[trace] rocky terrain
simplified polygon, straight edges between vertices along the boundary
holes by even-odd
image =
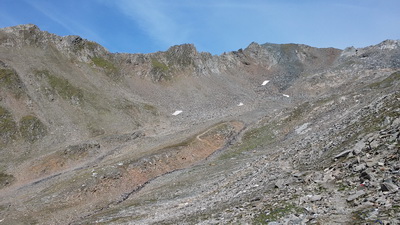
[[[96,43],[74,36],[61,37],[41,30],[36,25],[22,25],[0,29],[0,224],[400,224],[400,218],[400,41],[390,40],[364,48],[318,48],[297,44],[250,44],[247,48],[218,55],[197,51],[194,45],[187,44],[170,47],[167,51],[148,54],[111,53]]]

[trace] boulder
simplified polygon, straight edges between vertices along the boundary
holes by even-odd
[[[360,190],[355,193],[347,197],[349,198],[345,199],[349,202],[354,200],[366,194],[367,193],[363,190]]]

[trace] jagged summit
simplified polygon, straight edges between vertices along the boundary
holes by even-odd
[[[326,68],[341,60],[341,57],[356,56],[366,56],[369,51],[375,52],[384,49],[389,50],[398,49],[399,41],[393,40],[387,40],[377,45],[358,49],[352,48],[348,48],[343,51],[335,48],[315,48],[310,46],[299,44],[274,44],[270,43],[260,44],[253,42],[246,48],[216,56],[203,52],[198,52],[193,44],[187,44],[172,46],[167,51],[147,54],[116,54],[110,53],[103,47],[94,42],[83,39],[81,37],[73,35],[62,37],[42,31],[35,25],[30,24],[11,27],[1,29],[2,37],[1,45],[15,47],[13,46],[33,45],[42,48],[55,48],[71,59],[75,58],[80,61],[90,63],[93,58],[103,58],[109,61],[124,61],[135,64],[144,62],[148,64],[147,69],[133,72],[154,81],[165,81],[178,76],[183,73],[196,76],[217,73],[223,73],[229,70],[236,70],[243,65],[249,67],[258,67],[255,65],[260,65],[269,69],[266,73],[284,68],[285,72],[280,74],[281,82],[290,82],[287,84],[282,83],[279,87],[283,90],[289,86],[292,79],[297,77],[302,73],[307,73],[310,69],[314,72],[320,69]],[[223,61],[226,66],[220,68],[216,65]],[[259,70],[256,68],[250,68],[253,70]],[[134,61],[139,59],[139,63]]]
[[[70,35],[62,37],[48,32],[40,30],[38,26],[31,24],[24,25],[21,25],[10,27],[0,29],[0,45],[12,47],[23,48],[27,46],[31,46],[46,49],[54,48],[62,52],[69,57],[78,57],[78,59],[85,62],[89,62],[90,58],[108,55],[109,53],[105,48],[95,42],[84,39],[76,35]]]
[[[30,24],[0,29],[0,224],[212,224],[290,224],[315,223],[360,224],[377,222],[398,224],[400,216],[398,191],[400,108],[399,101],[400,41],[389,40],[363,48],[316,48],[301,44],[267,44],[250,43],[248,47],[219,55],[198,51],[193,44],[175,45],[164,51],[146,54],[111,53],[97,43],[73,35],[62,37],[40,30],[37,26]]]
[[[4,31],[8,33],[14,32],[19,32],[25,30],[29,30],[40,31],[40,29],[37,25],[33,24],[22,24],[20,25],[12,26],[10,27],[0,28],[0,30]]]

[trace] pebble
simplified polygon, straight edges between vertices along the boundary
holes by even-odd
[[[322,199],[322,195],[313,195],[315,196],[312,196],[308,199],[312,202],[319,201]]]
[[[385,182],[381,184],[381,191],[386,192],[397,192],[399,188],[394,184],[393,183]]]

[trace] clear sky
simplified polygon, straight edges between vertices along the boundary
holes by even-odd
[[[342,49],[349,46],[362,47],[375,44],[387,39],[400,39],[400,0],[0,0],[0,27],[4,27],[30,23],[38,25],[42,29],[61,36],[70,35],[78,35],[86,39],[97,42],[112,52],[145,53],[168,50],[169,46],[186,43],[193,43],[199,51],[206,51],[215,54],[236,50],[247,47],[253,41],[260,43],[299,43],[319,47],[334,47]]]

